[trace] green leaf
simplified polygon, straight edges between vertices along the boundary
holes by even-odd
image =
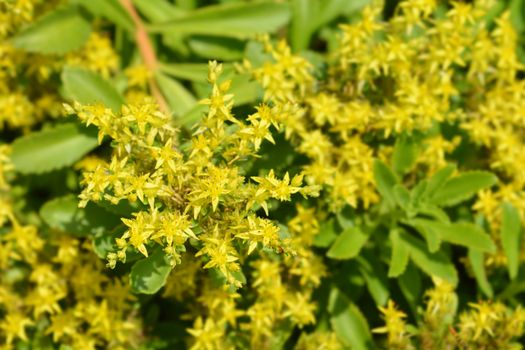
[[[253,80],[249,74],[235,74],[232,78],[230,93],[234,94],[234,105],[238,106],[252,102],[253,102],[263,97],[263,91],[259,83]]]
[[[418,222],[422,219],[413,219],[406,222],[415,228],[425,239],[429,252],[433,253],[439,250],[441,243],[441,238],[439,234],[433,229]]]
[[[78,199],[72,195],[56,198],[45,203],[40,210],[40,216],[49,226],[65,233],[69,233],[80,236],[84,236],[88,234],[96,234],[111,230],[121,223],[120,218],[108,212],[102,208],[90,203],[84,208],[78,208]]]
[[[185,114],[193,107],[197,104],[197,100],[195,98],[182,84],[166,75],[158,72],[155,76],[160,89],[162,93],[169,105],[170,109],[176,116],[180,116]]]
[[[197,82],[202,82],[206,80],[209,68],[208,64],[200,63],[174,63],[170,64],[164,64],[160,65],[160,70],[164,73],[172,76],[179,79],[192,81]],[[227,66],[223,64],[223,70],[227,70]]]
[[[450,177],[455,172],[456,168],[455,164],[450,164],[445,167],[439,170],[435,173],[430,178],[427,182],[426,188],[424,192],[424,197],[432,197]]]
[[[401,239],[407,246],[409,250],[411,260],[424,272],[429,275],[438,277],[447,281],[456,286],[458,282],[458,277],[457,272],[453,264],[447,256],[442,251],[438,251],[433,253],[428,252],[423,243],[418,239],[407,234],[401,234]]]
[[[174,21],[164,23],[149,25],[150,32],[168,34],[172,33],[183,34],[195,34],[232,37],[241,38],[247,38],[261,33],[274,32],[288,22],[290,14],[289,7],[286,3],[262,2],[254,3],[240,3],[208,6],[189,13],[185,16]]]
[[[420,204],[417,208],[417,214],[418,214],[430,217],[444,223],[448,223],[451,221],[450,220],[446,212],[437,206],[426,203],[422,204]]]
[[[390,233],[390,238],[392,245],[392,251],[389,269],[388,272],[388,277],[397,277],[404,273],[405,270],[409,261],[409,250],[400,238],[399,230],[394,229]]]
[[[418,155],[418,146],[413,137],[404,134],[399,137],[396,140],[392,158],[392,167],[395,172],[400,175],[403,175],[409,171],[414,165]]]
[[[224,60],[228,61],[241,60],[244,58],[244,53],[245,41],[234,38],[205,36],[192,36],[187,42],[192,52],[198,56],[204,58],[216,60]]]
[[[58,124],[51,128],[29,134],[16,139],[12,145],[12,150],[11,159],[17,171],[27,174],[30,173],[42,173],[68,166],[74,163],[97,146],[97,138],[96,133],[75,123]]]
[[[337,238],[328,251],[327,254],[328,257],[333,259],[344,260],[353,258],[357,256],[364,245],[367,241],[370,236],[357,227],[351,227],[344,230]]]
[[[332,288],[329,298],[329,309],[331,316],[330,320],[332,327],[341,343],[346,346],[350,347],[354,350],[370,350],[375,348],[372,339],[368,324],[365,318],[357,307],[340,291],[336,288]]]
[[[17,48],[32,52],[47,54],[63,54],[78,49],[83,46],[88,39],[91,31],[91,27],[89,21],[82,17],[77,6],[68,6],[56,10],[40,18],[15,36],[12,40],[13,46]]]
[[[484,253],[478,250],[469,249],[468,256],[475,278],[480,288],[487,297],[492,298],[493,296],[493,290],[487,278],[485,268]]]
[[[304,50],[308,47],[313,30],[312,18],[319,13],[319,0],[291,0],[292,19],[290,29],[290,42],[292,47],[295,52]]]
[[[393,205],[395,202],[395,196],[393,191],[393,187],[398,183],[398,181],[395,175],[381,160],[375,159],[373,165],[374,177],[377,189],[381,195],[389,204]]]
[[[132,19],[126,10],[120,5],[119,0],[73,0],[73,2],[80,4],[92,13],[98,16],[101,16],[105,18],[130,32],[134,32],[134,24]]]
[[[403,209],[405,211],[411,211],[411,202],[410,193],[404,186],[400,184],[396,184],[393,188],[394,199],[395,199],[397,205]]]
[[[523,0],[511,0],[509,5],[510,19],[513,25],[517,32],[522,32],[525,28],[525,4]]]
[[[104,79],[99,75],[95,73],[81,68],[71,67],[65,67],[62,73],[62,80],[66,94],[70,98],[83,104],[101,103],[115,111],[119,111],[121,106],[125,103],[124,99],[113,86],[113,85]]]
[[[115,239],[120,236],[115,236],[110,234],[98,233],[93,239],[92,244],[93,250],[97,256],[101,259],[106,259],[108,253],[116,251],[118,247],[116,245]]]
[[[290,41],[294,51],[301,51],[307,49],[311,40],[312,35],[319,29],[339,16],[349,14],[358,11],[367,4],[370,0],[354,0],[350,1],[346,0],[292,0],[292,22],[290,28]]]
[[[502,204],[501,242],[504,252],[507,258],[507,264],[509,275],[512,280],[517,277],[520,262],[519,259],[521,244],[521,237],[522,231],[520,215],[517,209],[511,204],[507,202]]]
[[[323,248],[329,247],[332,243],[338,236],[336,232],[335,221],[333,218],[322,222],[319,229],[319,233],[314,237],[313,242],[313,246]]]
[[[470,172],[466,172],[447,181],[440,187],[439,191],[434,194],[430,199],[430,203],[442,206],[452,206],[468,199],[474,195],[479,191],[497,183],[497,177],[493,174],[489,172],[479,171],[472,171]]]
[[[133,266],[131,270],[130,279],[131,287],[134,292],[145,294],[153,294],[160,290],[164,285],[168,276],[172,269],[170,265],[169,260],[163,250],[159,249],[147,258],[137,261]]]
[[[132,0],[137,9],[151,22],[163,22],[183,17],[187,12],[175,6],[166,0]]]
[[[365,257],[358,257],[357,260],[359,264],[359,269],[365,280],[366,286],[377,306],[381,306],[385,305],[389,298],[389,284],[386,273],[383,268],[383,265],[378,261],[376,257],[367,254]]]
[[[397,280],[399,286],[401,291],[408,302],[415,316],[417,314],[420,301],[422,294],[422,282],[420,270],[411,263],[408,263],[404,273],[399,276]]]
[[[466,222],[462,222],[449,224],[432,220],[422,219],[415,219],[411,221],[418,227],[422,228],[427,231],[435,232],[442,240],[455,244],[464,246],[471,249],[488,252],[495,252],[496,248],[490,237],[478,226],[474,224]]]

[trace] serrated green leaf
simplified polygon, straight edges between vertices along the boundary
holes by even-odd
[[[99,75],[93,72],[81,68],[71,67],[65,67],[61,76],[63,85],[66,92],[67,96],[74,100],[84,104],[101,103],[115,111],[119,111],[121,107],[124,103],[124,99],[113,86]]]
[[[160,290],[164,285],[168,276],[172,269],[170,265],[169,260],[163,250],[160,249],[148,257],[140,260],[135,263],[131,269],[130,280],[132,290],[137,293],[148,294],[153,294]]]
[[[424,197],[428,198],[434,196],[435,194],[452,175],[456,170],[456,165],[450,164],[445,167],[439,170],[430,177],[427,182],[426,188],[424,192]]]
[[[397,174],[402,175],[409,171],[414,165],[418,155],[418,146],[413,137],[404,134],[397,138],[394,148],[392,159],[392,168]]]
[[[370,236],[357,227],[351,227],[344,230],[337,238],[328,251],[327,254],[328,257],[333,259],[344,260],[353,258],[357,256],[364,245],[367,241]]]
[[[78,208],[78,199],[72,195],[65,196],[53,199],[45,203],[40,210],[40,216],[49,226],[62,232],[80,236],[101,233],[112,229],[121,223],[120,218],[89,202],[85,208]]]
[[[33,23],[20,32],[11,40],[14,47],[31,52],[50,54],[63,54],[80,48],[88,39],[91,32],[91,26],[88,20],[83,17],[76,6],[67,6],[56,10],[44,16]]]
[[[170,109],[174,115],[179,116],[183,115],[189,111],[193,107],[197,104],[197,100],[195,98],[182,84],[166,75],[159,72],[155,76],[155,77],[162,93],[169,105]]]
[[[487,297],[492,298],[493,296],[493,290],[487,278],[485,268],[484,253],[478,250],[469,249],[468,256],[472,269],[473,273],[480,288]]]
[[[58,124],[51,128],[29,134],[16,139],[12,145],[12,150],[11,159],[17,171],[27,174],[30,173],[41,173],[61,168],[72,164],[97,146],[97,136],[94,130],[85,128],[75,123]]]
[[[501,241],[504,252],[507,258],[507,266],[509,273],[509,275],[512,280],[517,277],[520,261],[519,257],[520,253],[522,228],[520,216],[518,211],[511,203],[506,202],[502,204],[502,207]]]
[[[208,6],[188,13],[182,18],[164,23],[155,24],[148,26],[151,32],[167,35],[171,33],[184,34],[194,34],[243,38],[247,38],[261,33],[274,32],[288,22],[290,14],[289,7],[287,3],[262,2],[254,3],[240,3]]]
[[[414,227],[425,239],[429,252],[433,253],[439,250],[441,243],[441,238],[439,234],[433,229],[418,222],[421,219],[413,219],[408,221],[408,224]]]
[[[389,290],[389,284],[386,273],[383,268],[383,265],[374,257],[366,254],[365,257],[358,257],[357,260],[359,264],[359,270],[365,280],[367,289],[374,300],[377,306],[384,306],[388,300],[390,295]]]
[[[379,192],[384,199],[392,206],[395,202],[395,196],[393,192],[393,188],[398,182],[397,178],[393,172],[381,161],[375,158],[373,165],[374,177],[376,186]]]
[[[417,218],[411,221],[414,224],[419,228],[422,228],[427,231],[431,231],[437,234],[441,240],[455,244],[464,246],[471,249],[488,252],[495,252],[496,247],[488,235],[478,226],[474,224],[466,222],[452,223],[451,224],[430,220]]]
[[[332,288],[329,298],[330,323],[339,340],[343,345],[351,347],[354,350],[370,350],[375,348],[372,339],[368,324],[365,318],[357,307],[340,291],[336,288]]]
[[[446,181],[434,195],[430,198],[429,202],[439,206],[452,206],[468,199],[475,195],[478,191],[496,184],[497,178],[494,174],[482,171],[472,171],[463,173],[460,175]]]
[[[134,32],[134,24],[132,19],[126,10],[120,5],[119,0],[72,0],[72,1],[81,5],[89,11],[95,15],[104,17],[105,18],[130,32]]]
[[[390,263],[388,273],[388,277],[397,277],[404,273],[409,261],[409,252],[403,241],[400,239],[400,235],[399,231],[394,229],[390,233],[390,240],[392,244],[392,251]]]
[[[441,250],[433,253],[428,252],[424,244],[418,239],[407,234],[401,234],[401,239],[408,247],[411,260],[424,272],[429,275],[438,277],[447,281],[456,286],[458,282],[458,275],[453,263],[450,260]]]

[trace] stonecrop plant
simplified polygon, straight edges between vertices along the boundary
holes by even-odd
[[[0,319],[0,349],[189,349],[193,350],[236,349],[364,350],[521,349],[525,342],[524,277],[525,248],[521,233],[525,209],[525,115],[524,57],[521,36],[525,28],[524,1],[469,1],[408,0],[396,1],[296,0],[285,1],[101,0],[5,0],[0,3]]]

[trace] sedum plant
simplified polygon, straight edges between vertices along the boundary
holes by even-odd
[[[7,349],[196,349],[519,349],[524,340],[522,219],[524,215],[522,157],[523,70],[519,40],[521,2],[476,1],[471,3],[424,0],[353,2],[333,0],[223,1],[199,8],[197,1],[13,1],[0,2],[1,68],[0,123],[4,145],[0,149],[0,344]]]

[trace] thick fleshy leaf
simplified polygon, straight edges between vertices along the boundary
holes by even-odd
[[[169,21],[164,23],[154,24],[149,27],[150,31],[170,35],[170,33],[185,34],[195,34],[244,38],[250,37],[256,34],[274,32],[288,22],[290,14],[289,6],[285,3],[265,2],[258,2],[256,3],[239,3],[208,6],[204,8],[188,13],[183,17],[173,21]]]
[[[344,345],[350,347],[354,350],[368,350],[375,349],[372,339],[371,333],[366,319],[356,305],[351,302],[348,297],[336,288],[332,288],[329,298],[330,323],[340,342]]]
[[[145,294],[153,294],[160,290],[164,285],[169,274],[172,269],[166,254],[160,249],[148,257],[137,261],[133,266],[131,270],[130,279],[131,287],[134,292]]]
[[[78,199],[72,195],[59,197],[45,203],[40,210],[40,215],[45,222],[51,227],[66,233],[81,236],[106,232],[112,229],[121,223],[120,218],[113,214],[94,204],[90,203],[84,208],[78,208]]]
[[[446,181],[434,195],[430,199],[430,203],[442,206],[450,206],[455,205],[472,197],[479,191],[485,188],[487,188],[497,183],[497,178],[493,173],[482,171],[472,171],[463,173]]]
[[[110,108],[114,111],[118,111],[124,103],[124,99],[115,88],[112,84],[104,79],[99,75],[93,72],[81,68],[71,67],[65,67],[62,73],[62,81],[67,97],[84,104],[101,103]]]
[[[522,226],[520,216],[518,211],[511,203],[506,202],[502,204],[501,242],[504,252],[507,258],[507,266],[511,279],[515,279],[518,273],[520,261],[519,257],[521,244]]]
[[[73,164],[86,154],[97,146],[97,135],[94,130],[86,128],[75,123],[58,124],[51,128],[29,134],[16,139],[12,145],[12,150],[11,159],[17,171],[24,173],[41,173],[61,168]]]
[[[341,260],[350,259],[356,257],[370,236],[357,227],[351,227],[344,230],[337,238],[328,251],[327,255],[329,258]]]
[[[32,52],[48,54],[63,54],[80,48],[87,40],[91,31],[91,26],[88,20],[83,17],[76,6],[68,6],[56,10],[44,16],[33,23],[15,36],[12,40],[13,45],[17,48]]]

